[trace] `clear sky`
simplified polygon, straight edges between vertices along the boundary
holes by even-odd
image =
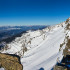
[[[70,15],[70,0],[0,0],[0,25],[44,25],[42,24],[47,25],[51,25],[60,23],[66,20]]]

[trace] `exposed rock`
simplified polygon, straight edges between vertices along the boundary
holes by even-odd
[[[67,43],[65,49],[63,51],[64,57],[66,57],[66,55],[70,55],[70,39],[67,39]]]
[[[20,57],[16,55],[8,54],[0,53],[0,67],[2,67],[6,70],[23,70],[23,67],[20,62]]]
[[[57,66],[57,64],[54,68],[54,70],[67,70],[67,68],[61,66]]]
[[[70,22],[70,17],[66,20],[66,24]]]

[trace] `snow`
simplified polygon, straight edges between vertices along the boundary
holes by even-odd
[[[67,50],[70,51],[70,49]]]
[[[28,50],[31,48],[38,46],[39,44],[43,42],[43,41],[46,37],[46,36],[43,32],[43,35],[41,30],[38,30],[33,32],[29,31],[31,32],[24,34],[23,33],[21,37],[17,37],[15,40],[8,44],[6,44],[10,47],[9,48],[8,50],[5,50],[1,53],[7,53],[12,54],[16,53],[17,55],[21,54],[23,57],[23,52],[22,54],[20,53],[24,51],[22,49],[24,46],[28,48]]]
[[[34,32],[30,31],[28,33],[24,34],[23,33],[21,37],[17,37],[15,40],[8,44],[6,44],[10,47],[8,48],[10,49],[2,51],[2,53],[7,53],[11,54],[9,53],[13,54],[17,53],[15,54],[19,55],[19,53],[22,54],[21,60],[21,62],[23,66],[23,70],[40,70],[38,69],[43,68],[45,70],[51,70],[53,67],[58,61],[59,59],[59,63],[62,59],[63,57],[62,53],[63,55],[63,47],[60,52],[59,50],[60,48],[60,44],[62,44],[65,38],[66,33],[64,32],[65,30],[66,25],[65,22],[62,23],[58,25],[52,26],[48,28],[46,28],[42,30],[32,31]],[[25,45],[26,48],[27,46],[28,51],[24,53],[24,56],[22,53],[22,50],[23,52],[22,48],[25,46],[22,45]],[[63,24],[63,28],[62,26]]]
[[[65,37],[64,28],[60,27],[57,28],[56,26],[54,30],[53,28],[53,31],[51,31],[47,33],[46,32],[47,37],[40,45],[26,52],[21,60],[22,63],[24,67],[24,70],[39,70],[40,68],[44,68],[46,70],[51,70],[51,68],[57,63],[57,59],[58,57],[61,61],[62,57],[62,55],[63,51],[59,51],[60,45],[64,40]]]
[[[0,70],[6,70],[4,68],[0,68]]]

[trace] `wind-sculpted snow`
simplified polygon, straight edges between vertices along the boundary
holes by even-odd
[[[66,25],[65,22],[62,23],[61,24],[49,27],[46,28],[42,30],[32,31],[27,32],[29,33],[24,34],[23,33],[21,37],[17,37],[15,40],[8,44],[7,43],[8,48],[7,50],[3,50],[2,53],[5,53],[16,54],[20,56],[21,56],[21,61],[23,65],[23,69],[24,68],[23,70],[40,70],[40,69],[47,70],[51,70],[55,64],[56,64],[58,60],[61,61],[63,56],[62,53],[63,55],[63,49],[59,51],[60,47],[60,44],[62,44],[65,38],[66,32],[65,34],[65,29]],[[25,47],[27,48],[25,52],[24,50],[24,46]]]
[[[26,54],[24,56],[21,60],[21,61],[24,67],[24,70],[40,70],[38,69],[43,68],[45,70],[51,70],[51,69],[57,62],[57,58],[59,58],[60,62],[63,56],[63,54],[62,56],[63,51],[59,51],[60,45],[64,40],[65,36],[64,29],[65,25],[64,27],[58,26],[60,27],[56,27],[51,30],[50,31],[46,33],[47,37],[40,45],[24,53]]]

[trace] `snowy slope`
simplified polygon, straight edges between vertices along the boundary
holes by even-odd
[[[44,31],[38,30],[36,31],[31,32],[31,31],[27,33],[22,35],[21,37],[17,37],[15,40],[8,44],[7,43],[8,49],[8,50],[1,51],[4,53],[15,54],[16,54],[20,56],[20,53],[22,57],[23,55],[23,48],[26,47],[27,47],[28,50],[31,48],[38,46],[42,41],[43,43],[43,41],[46,37],[46,35]]]
[[[0,70],[4,70],[4,68],[0,68]]]
[[[46,37],[45,41],[42,42],[39,46],[32,49],[26,52],[24,56],[21,60],[22,63],[24,67],[24,70],[39,70],[40,68],[44,68],[44,70],[51,70],[52,67],[56,64],[57,60],[58,57],[61,61],[62,57],[62,55],[63,51],[61,51],[59,52],[60,45],[64,40],[65,36],[64,29],[65,25],[64,27],[59,26],[61,27],[57,27],[56,25],[56,27],[51,30],[53,31],[51,31],[47,33],[46,32],[47,38]]]
[[[20,56],[21,56],[21,63],[23,64],[23,68],[25,68],[22,70],[40,70],[38,69],[43,68],[45,70],[51,70],[55,64],[56,64],[59,59],[60,62],[63,56],[62,53],[63,55],[63,48],[60,52],[59,50],[60,48],[60,44],[62,44],[65,38],[66,32],[65,33],[65,28],[67,24],[66,25],[64,21],[63,23],[53,26],[46,28],[42,30],[32,31],[27,32],[29,33],[24,34],[23,33],[21,37],[17,37],[15,40],[8,44],[7,43],[8,48],[1,51],[3,53],[16,54]],[[24,47],[28,48],[27,49],[27,50],[24,54],[23,51]]]

